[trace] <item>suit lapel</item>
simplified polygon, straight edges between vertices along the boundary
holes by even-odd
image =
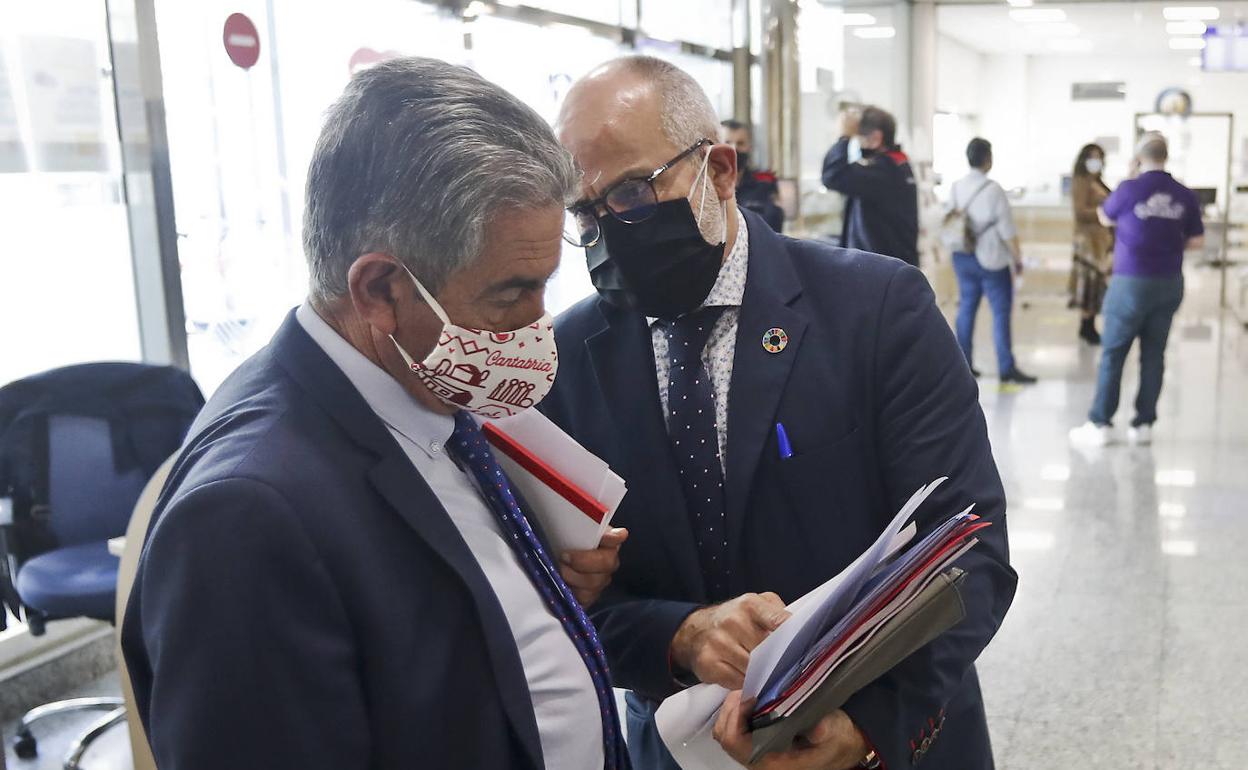
[[[516,644],[498,599],[478,563],[434,493],[351,382],[304,331],[291,312],[272,342],[277,359],[323,409],[351,438],[379,459],[369,474],[370,481],[400,517],[423,539],[459,577],[471,594],[483,630],[499,689],[499,696],[533,767],[542,767],[540,742],[529,690]]]
[[[671,564],[685,584],[686,596],[705,596],[704,582],[696,560],[688,557],[697,551],[659,400],[650,331],[641,315],[612,308],[599,301],[606,322],[600,330],[586,339],[586,346],[598,386],[611,412],[617,437],[634,472],[629,480],[630,487],[644,496],[641,508],[651,511],[646,523],[661,529],[661,540],[669,552]]]
[[[785,386],[801,348],[809,319],[795,303],[801,292],[800,283],[784,244],[760,218],[746,212],[749,219],[750,249],[746,288],[738,323],[728,415],[728,438],[726,472],[726,514],[730,542],[739,543],[752,483],[762,452],[775,428],[775,419]],[[782,329],[788,336],[788,342],[780,352],[771,353],[762,345],[764,333],[773,328]]]

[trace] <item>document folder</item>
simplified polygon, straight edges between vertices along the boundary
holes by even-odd
[[[853,694],[884,674],[963,619],[965,611],[958,587],[964,578],[963,571],[954,568],[940,574],[894,617],[879,628],[878,632],[860,649],[849,656],[788,715],[752,731],[753,748],[751,764],[770,752],[788,750],[795,738],[814,727],[823,717],[842,707]]]
[[[971,513],[971,506],[942,520],[919,538],[913,517],[919,507],[944,481],[943,477],[919,489],[896,514],[874,543],[839,574],[787,606],[791,616],[751,652],[741,696],[755,703],[750,719],[755,760],[769,752],[788,750],[794,739],[848,701],[850,697],[963,619],[964,609],[958,588],[965,574],[954,564],[979,542],[975,534],[992,524]],[[669,697],[656,712],[656,724],[663,742],[685,770],[718,770],[728,759],[713,738],[712,727],[728,690],[704,683]]]
[[[536,410],[529,409],[515,416],[482,422],[481,428],[505,474],[536,517],[555,552],[560,553],[569,550],[592,550],[597,548],[626,492],[626,484],[606,463],[583,447]]]

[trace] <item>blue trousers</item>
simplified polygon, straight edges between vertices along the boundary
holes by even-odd
[[[953,265],[959,286],[959,308],[956,321],[956,333],[959,344],[968,362],[973,368],[972,347],[973,331],[981,298],[986,296],[993,315],[994,340],[999,371],[1003,376],[1014,368],[1011,337],[1011,319],[1013,292],[1013,282],[1009,267],[990,271],[983,268],[973,254],[954,252]]]
[[[1135,404],[1136,413],[1132,426],[1150,425],[1157,420],[1156,407],[1162,387],[1164,372],[1164,355],[1173,318],[1183,298],[1184,285],[1182,275],[1168,278],[1145,278],[1129,276],[1112,276],[1104,301],[1103,308],[1102,356],[1099,369],[1096,393],[1088,419],[1098,425],[1110,425],[1119,404],[1122,373],[1126,358],[1135,339],[1140,339],[1140,382]]]

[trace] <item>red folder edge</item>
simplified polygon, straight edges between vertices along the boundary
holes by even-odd
[[[875,604],[863,612],[859,622],[845,631],[844,637],[848,637],[877,614],[894,599],[927,568],[958,547],[977,532],[990,526],[993,522],[979,521],[979,516],[971,515],[967,520],[976,522],[954,530],[957,534],[951,534],[950,539],[931,554],[929,558],[912,570],[906,579],[896,586],[890,593],[878,598]],[[756,712],[753,717],[769,714],[795,693],[810,677],[815,670],[824,662],[839,652],[844,645],[844,638],[836,643],[831,645],[815,658],[784,692]]]
[[[600,525],[608,512],[606,506],[564,477],[549,465],[491,422],[484,422],[481,427],[489,443],[593,520]]]

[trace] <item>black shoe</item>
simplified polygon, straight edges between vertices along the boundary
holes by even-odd
[[[1101,342],[1101,338],[1095,327],[1094,319],[1088,318],[1084,318],[1081,323],[1078,335],[1081,339],[1090,345],[1099,345]]]
[[[1001,383],[1011,383],[1023,385],[1036,384],[1037,378],[1033,376],[1025,374],[1016,367],[1013,367],[1011,370],[1001,375],[1000,379]]]

